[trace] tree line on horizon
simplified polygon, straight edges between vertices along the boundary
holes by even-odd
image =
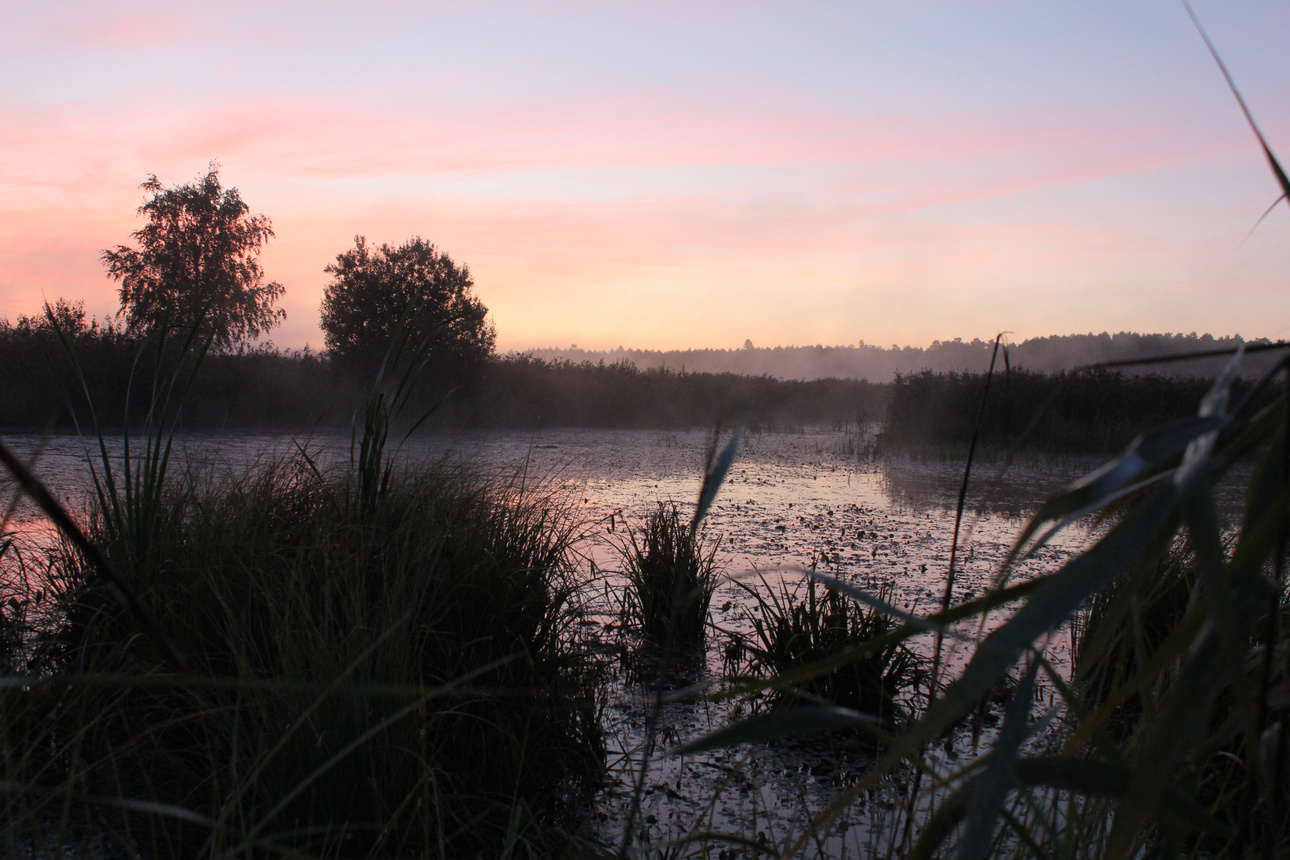
[[[119,283],[120,310],[107,320],[88,319],[82,302],[59,298],[36,315],[0,320],[0,358],[9,370],[0,382],[0,426],[31,428],[74,425],[122,426],[136,420],[145,403],[141,357],[164,361],[167,342],[188,337],[204,341],[204,365],[185,412],[190,426],[205,428],[347,426],[365,398],[397,337],[423,347],[417,408],[438,407],[440,424],[459,426],[697,426],[751,419],[765,426],[840,425],[882,418],[890,385],[905,392],[912,374],[972,374],[986,370],[993,344],[979,339],[938,341],[926,348],[870,345],[756,348],[750,340],[736,350],[538,350],[497,356],[493,323],[476,295],[470,270],[418,236],[397,247],[371,244],[361,235],[324,270],[330,276],[319,311],[326,351],[281,350],[257,341],[285,319],[282,284],[267,280],[259,263],[260,250],[274,232],[266,215],[252,215],[236,188],[223,188],[214,162],[204,178],[167,189],[152,175],[141,186],[150,196],[138,211],[147,223],[132,235],[135,246],[120,245],[101,254],[107,276]],[[1241,337],[1125,333],[1034,338],[1010,346],[1011,367],[1032,373],[1055,373],[1083,364],[1236,347]],[[1182,376],[1213,373],[1223,359],[1169,364],[1168,372]],[[1246,364],[1253,370],[1272,360],[1255,358]]]
[[[417,390],[407,411],[413,416],[433,406],[437,409],[428,426],[443,429],[564,427],[619,428],[676,428],[734,426],[748,419],[754,427],[788,429],[822,425],[840,427],[881,418],[885,386],[858,380],[831,379],[804,381],[640,368],[627,364],[551,362],[515,355],[489,357],[469,382],[446,392],[433,382]],[[0,377],[0,427],[28,431],[100,427],[115,428],[143,421],[149,404],[148,393],[159,373],[139,366],[149,364],[147,345],[110,321],[88,320],[81,304],[59,301],[40,317],[20,316],[16,324],[0,325],[0,360],[9,371]],[[251,348],[208,353],[185,402],[183,424],[192,431],[257,430],[308,432],[316,429],[347,430],[366,405],[373,377],[326,353]]]
[[[522,353],[543,361],[629,363],[641,369],[663,368],[679,371],[765,376],[788,380],[836,378],[888,382],[912,373],[983,373],[990,365],[994,339],[937,340],[927,347],[899,346],[882,347],[870,344],[755,347],[748,340],[742,348],[727,349],[703,348],[676,350],[656,350],[619,347],[610,351],[576,348],[531,348]],[[1168,333],[1106,332],[1030,338],[1008,346],[1012,367],[1050,375],[1104,362],[1130,361],[1273,343],[1267,338],[1247,340],[1242,337]],[[1224,367],[1225,357],[1180,360],[1162,366],[1124,369],[1125,373],[1160,374],[1192,377],[1213,375]],[[1264,373],[1274,359],[1253,355],[1245,360],[1246,376]]]

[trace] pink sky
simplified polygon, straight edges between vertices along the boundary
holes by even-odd
[[[284,284],[288,322],[271,335],[279,347],[321,346],[317,315],[327,265],[361,233],[377,244],[422,236],[471,268],[504,350],[541,346],[676,348],[818,343],[924,344],[940,339],[1132,329],[1290,337],[1290,212],[1280,206],[1248,241],[1241,240],[1277,192],[1250,133],[1182,8],[1171,3],[931,4],[770,3],[620,4],[357,3],[237,5],[193,12],[158,4],[53,2],[9,14],[0,49],[0,316],[36,312],[44,299],[79,298],[99,316],[115,311],[116,295],[97,258],[139,228],[140,181],[153,172],[167,186],[195,180],[210,162],[276,230],[262,260],[268,276]],[[1273,145],[1290,159],[1290,79],[1281,42],[1290,20],[1284,5],[1197,6]]]

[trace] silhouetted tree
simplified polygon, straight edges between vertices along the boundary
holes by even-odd
[[[132,234],[139,248],[120,246],[101,255],[109,276],[120,283],[121,315],[132,335],[151,332],[166,321],[175,326],[191,326],[201,320],[216,350],[230,350],[244,345],[286,319],[285,311],[273,307],[285,289],[277,282],[264,282],[258,258],[263,242],[274,235],[267,216],[250,215],[236,188],[221,189],[217,165],[212,164],[206,176],[195,183],[164,189],[153,174],[140,186],[153,196],[137,210],[148,218],[147,226]]]
[[[327,347],[334,357],[350,367],[371,368],[380,362],[405,312],[416,302],[416,312],[412,320],[411,341],[417,344],[429,338],[430,374],[440,380],[458,378],[481,367],[494,348],[495,333],[486,308],[473,293],[473,281],[467,266],[455,264],[448,255],[416,236],[396,249],[386,244],[371,249],[363,236],[356,236],[354,248],[339,255],[325,270],[334,277],[326,287],[321,308],[321,324]]]

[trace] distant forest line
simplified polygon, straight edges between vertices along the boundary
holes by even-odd
[[[603,428],[677,428],[750,423],[754,429],[794,429],[812,426],[883,426],[878,451],[955,453],[967,449],[985,382],[984,374],[962,371],[899,373],[889,382],[836,378],[804,380],[662,368],[642,369],[627,362],[545,360],[529,355],[495,356],[449,392],[429,386],[418,392],[405,417],[410,419],[437,403],[431,429],[576,427]],[[80,325],[65,342],[46,324],[26,317],[19,325],[0,326],[0,359],[7,370],[0,379],[0,427],[24,431],[124,426],[128,399],[131,425],[141,421],[151,396],[156,358],[143,341],[110,326]],[[1002,449],[1021,441],[1031,450],[1108,452],[1125,444],[1141,430],[1192,415],[1209,383],[1201,376],[1133,375],[1110,371],[1048,374],[1017,368],[1015,358],[1010,373],[995,378],[982,423],[982,440],[987,448]],[[208,354],[185,402],[183,425],[191,430],[308,432],[312,428],[347,429],[361,412],[374,380],[318,353],[261,349]],[[1224,340],[1175,338],[1207,348]],[[1236,392],[1242,396],[1251,386],[1242,381]]]
[[[929,347],[897,346],[884,347],[862,343],[857,346],[791,346],[757,347],[750,344],[738,349],[645,350],[620,348],[603,351],[569,348],[531,349],[523,354],[546,361],[629,363],[641,369],[662,368],[700,373],[725,373],[793,380],[833,378],[889,382],[898,375],[930,370],[936,372],[984,372],[989,366],[994,341],[958,339],[934,342]],[[1035,337],[1008,346],[1010,364],[1015,368],[1050,374],[1101,362],[1139,360],[1144,358],[1272,343],[1268,339],[1246,340],[1238,336],[1215,337],[1209,334],[1147,334],[1130,332],[1108,333]],[[1224,358],[1180,361],[1156,368],[1124,369],[1125,374],[1146,373],[1199,376],[1212,375],[1223,368]],[[1252,356],[1247,360],[1245,376],[1262,374],[1275,359],[1267,356]]]
[[[402,416],[408,422],[434,407],[430,426],[515,428],[577,426],[610,428],[728,426],[747,420],[759,427],[793,428],[815,425],[838,426],[879,419],[882,409],[883,387],[860,380],[829,379],[801,381],[719,374],[642,370],[629,365],[543,361],[527,356],[492,356],[448,387],[429,372]],[[154,339],[133,337],[110,325],[72,320],[61,338],[45,319],[25,317],[16,325],[0,323],[0,427],[28,431],[138,425],[173,369],[165,359],[158,361]],[[262,430],[295,432],[318,428],[348,428],[361,413],[374,386],[375,369],[338,361],[326,353],[262,349],[207,353],[184,398],[183,425],[194,430]]]
[[[142,185],[144,226],[100,257],[109,278],[119,285],[120,310],[108,320],[88,319],[82,302],[58,299],[36,315],[0,320],[0,427],[27,430],[137,426],[156,409],[169,413],[182,400],[182,421],[189,429],[299,431],[353,426],[376,389],[397,400],[404,395],[373,385],[383,364],[396,355],[417,367],[402,420],[410,423],[434,407],[429,427],[691,427],[748,422],[755,427],[884,426],[880,447],[905,450],[954,448],[969,432],[994,347],[987,339],[938,341],[925,348],[874,345],[782,347],[669,351],[552,349],[497,355],[495,329],[466,265],[417,235],[399,245],[368,243],[363,234],[323,270],[331,276],[318,311],[326,352],[280,350],[255,344],[285,319],[282,284],[267,279],[259,261],[262,244],[274,235],[269,217],[252,213],[236,188],[224,188],[215,162],[198,181],[166,188],[152,174]],[[1024,425],[1041,424],[1031,446],[1105,450],[1130,430],[1187,414],[1224,357],[1106,372],[1071,372],[1088,364],[1237,349],[1241,337],[1120,332],[1033,338],[1005,347],[1008,380],[988,404],[982,429],[989,445],[1002,445]],[[1268,351],[1250,357],[1243,368],[1247,379],[1272,367],[1278,356]],[[185,339],[208,347],[194,354],[176,346]]]

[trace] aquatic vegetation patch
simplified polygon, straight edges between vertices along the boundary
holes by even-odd
[[[675,503],[660,503],[639,530],[632,530],[619,550],[626,582],[625,614],[647,644],[657,649],[685,652],[702,647],[706,636],[709,606],[721,572],[717,560],[720,542],[707,536],[698,524],[683,516]]]
[[[753,634],[739,643],[746,660],[749,674],[757,678],[793,677],[792,683],[770,689],[769,704],[777,708],[810,705],[834,705],[875,717],[888,726],[902,724],[909,719],[908,695],[922,676],[919,657],[902,642],[896,641],[873,648],[864,647],[890,633],[897,625],[874,608],[865,607],[810,576],[793,586],[781,581],[776,587],[761,578],[759,586],[740,583],[754,601],[749,615]]]
[[[62,545],[50,560],[50,597],[63,623],[15,635],[20,615],[7,613],[5,644],[35,639],[30,653],[10,647],[4,661],[40,683],[4,695],[0,718],[7,779],[24,786],[1,800],[5,819],[39,825],[62,814],[168,856],[249,851],[254,846],[337,856],[497,854],[508,841],[542,852],[562,850],[603,764],[594,669],[579,649],[575,623],[581,609],[568,550],[576,531],[552,499],[441,467],[391,476],[377,505],[360,505],[353,474],[319,475],[300,457],[217,486],[176,484],[159,497],[169,517],[141,553],[95,513],[89,531],[166,631],[190,670],[179,674],[112,597],[110,586],[74,547]]]

